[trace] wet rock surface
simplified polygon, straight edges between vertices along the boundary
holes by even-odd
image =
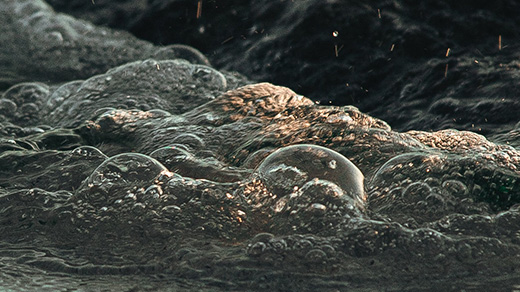
[[[316,103],[315,98],[332,98],[335,88],[308,83],[308,89],[253,82],[237,73],[214,69],[203,54],[188,46],[158,47],[122,32],[96,26],[52,11],[43,1],[6,1],[2,8],[7,33],[2,36],[2,45],[20,32],[25,34],[0,50],[3,59],[11,56],[20,63],[5,63],[0,108],[0,287],[16,290],[50,290],[91,288],[95,290],[227,291],[232,290],[300,291],[389,290],[483,290],[501,287],[512,290],[518,282],[520,196],[518,139],[507,117],[488,128],[490,137],[454,128],[428,132],[414,125],[431,113],[462,112],[478,97],[435,99],[439,92],[416,88],[417,94],[435,100],[436,107],[425,106],[414,94],[406,96],[423,114],[398,127],[415,129],[407,132],[392,130],[391,124],[351,105],[324,106]],[[208,54],[210,61],[251,58],[256,51],[294,34],[288,33],[325,12],[336,15],[344,3],[306,1],[296,6],[290,1],[281,1],[253,13],[274,17],[271,26],[289,30],[262,37],[245,55]],[[375,12],[376,21],[386,21],[400,27],[413,17],[407,10],[432,8],[434,3],[416,4],[404,2],[382,2],[380,10],[353,2],[351,16]],[[415,30],[407,28],[399,47],[408,48],[407,54],[396,52],[398,58],[427,58],[435,64],[436,34],[421,26]],[[120,26],[131,18],[136,29],[144,16],[129,1],[116,4],[98,3],[107,13],[89,15],[98,22],[113,25],[112,4],[123,10]],[[377,107],[369,110],[390,117],[409,115],[410,108],[383,94]],[[464,84],[448,82],[440,73],[445,90],[457,91],[482,77],[469,71],[463,73]],[[183,1],[149,2],[145,15],[169,6],[181,5]],[[411,81],[398,74],[411,74],[405,62],[398,62],[395,87]],[[342,66],[349,63],[345,47],[336,55]],[[74,7],[74,2],[49,1],[61,9]],[[440,9],[458,15],[459,8],[440,3]],[[492,83],[485,85],[491,97],[515,91],[492,91]],[[64,43],[39,38],[60,33]],[[369,109],[372,97],[369,92],[359,107]],[[245,74],[257,79],[254,60]],[[478,100],[483,109],[496,106],[485,99]],[[31,72],[23,68],[31,62],[42,68]],[[249,21],[270,22],[252,13]],[[288,26],[281,25],[297,16],[302,18]],[[89,49],[97,46],[101,53],[95,56]],[[204,12],[209,14],[211,5],[204,1]],[[502,35],[512,37],[515,30],[505,30]],[[485,24],[495,18],[484,13]],[[132,50],[112,54],[118,47]],[[503,70],[488,68],[490,76]],[[64,59],[49,60],[63,52]],[[513,101],[504,115],[513,112]],[[360,26],[361,17],[350,20]],[[29,48],[41,48],[36,56]],[[506,11],[499,5],[489,10]],[[210,50],[211,40],[201,50]],[[513,73],[501,82],[515,79]],[[417,53],[416,46],[429,48]],[[227,69],[238,69],[229,61]],[[489,56],[496,63],[501,56]],[[508,26],[496,19],[498,27]],[[458,44],[465,40],[452,38]]]

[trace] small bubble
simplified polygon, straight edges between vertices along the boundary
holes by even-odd
[[[287,249],[287,244],[285,240],[283,239],[275,238],[271,238],[273,239],[269,240],[269,244],[275,251],[279,252],[283,251]]]
[[[324,262],[327,258],[327,254],[323,251],[319,249],[311,249],[305,256],[306,260],[313,263],[319,263]]]
[[[164,212],[171,213],[175,213],[181,211],[181,208],[179,206],[175,205],[168,205],[170,206],[166,206],[162,208],[163,213]]]
[[[320,249],[327,254],[327,256],[335,255],[335,251],[336,252],[334,248],[330,245],[322,245]]]
[[[300,249],[307,250],[313,247],[313,245],[310,241],[306,239],[302,239],[295,242],[292,248],[296,250]]]
[[[104,159],[105,159],[109,158],[98,149],[94,147],[90,146],[79,146],[70,152],[74,155],[85,157],[96,157]]]
[[[17,106],[15,102],[7,99],[2,98],[1,100],[0,98],[0,114],[2,114],[8,116],[13,116],[17,109]]]
[[[338,37],[339,33],[338,31],[333,31],[332,35],[334,36],[332,37]]]
[[[258,256],[262,254],[266,248],[266,244],[263,242],[257,242],[255,243],[250,245],[247,251],[248,255],[253,256]]]
[[[183,144],[189,146],[190,148],[197,149],[201,149],[205,147],[205,141],[197,135],[189,133],[184,133],[174,137],[170,142]],[[203,72],[204,69],[200,69],[196,71],[199,72]]]
[[[259,233],[253,237],[252,241],[255,242],[267,242],[275,237],[274,236],[274,235],[270,233],[268,233],[262,232],[264,233]]]
[[[28,116],[37,116],[40,111],[39,107],[34,103],[24,103],[19,109],[19,112],[24,116],[30,117]]]
[[[456,180],[447,180],[442,183],[442,185],[443,189],[448,191],[450,194],[461,197],[465,197],[468,193],[469,191],[466,185],[460,181]]]
[[[311,206],[311,208],[317,212],[321,213],[326,211],[327,207],[322,204],[318,203],[313,203]]]

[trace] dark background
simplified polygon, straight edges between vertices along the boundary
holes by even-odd
[[[190,45],[202,51],[217,69],[237,71],[256,81],[267,81],[288,87],[323,104],[345,105],[351,104],[372,115],[385,120],[396,130],[436,130],[448,128],[470,130],[489,136],[514,128],[520,106],[517,100],[519,69],[518,42],[519,38],[520,4],[516,1],[415,1],[408,0],[380,1],[317,1],[177,0],[124,0],[118,1],[48,0],[56,10],[103,25],[128,31],[140,38],[161,45],[178,43]],[[199,4],[202,8],[197,18]]]

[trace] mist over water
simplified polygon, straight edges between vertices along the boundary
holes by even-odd
[[[518,138],[512,118],[490,120],[495,110],[509,116],[517,103],[512,100],[507,111],[500,101],[476,97],[467,103],[449,95],[425,105],[419,96],[427,95],[427,89],[402,87],[422,92],[394,99],[391,107],[383,97],[379,108],[374,108],[374,96],[348,93],[367,100],[355,106],[340,97],[341,90],[314,91],[296,86],[291,88],[266,82],[255,66],[266,61],[255,57],[267,45],[289,38],[288,33],[316,17],[311,9],[341,8],[340,1],[328,5],[309,0],[291,10],[290,1],[282,1],[257,12],[264,17],[279,4],[285,7],[269,37],[247,39],[255,45],[235,59],[250,60],[252,69],[237,73],[232,62],[226,67],[214,59],[229,60],[235,52],[207,54],[221,69],[214,68],[206,56],[194,48],[183,45],[156,46],[127,34],[55,12],[44,1],[5,1],[0,9],[3,28],[0,53],[2,60],[0,118],[0,287],[18,291],[94,290],[147,291],[234,291],[263,290],[285,291],[406,290],[483,290],[499,287],[509,290],[517,288],[520,250],[520,194]],[[486,136],[466,129],[467,124],[447,121],[466,111],[489,111]],[[443,119],[434,131],[426,131],[430,124],[412,129],[432,116]],[[456,92],[471,82],[471,76],[463,74],[465,85],[442,83]],[[382,2],[402,12],[414,5]],[[382,117],[388,117],[407,132],[394,130]],[[318,100],[330,95],[336,105],[322,105]],[[439,67],[433,61],[417,66],[421,69]],[[168,7],[154,3],[148,13]],[[516,73],[509,72],[504,81],[516,80]],[[133,25],[136,30],[145,16],[139,16]],[[352,15],[365,11],[355,4]],[[409,82],[396,74],[396,84]],[[405,34],[403,43],[416,39]],[[490,75],[503,73],[488,67]],[[344,36],[343,30],[330,37]],[[268,55],[278,53],[276,45]],[[410,104],[417,105],[410,116]],[[256,25],[267,21],[258,17]],[[402,124],[403,115],[411,121]],[[331,63],[323,60],[325,70]]]

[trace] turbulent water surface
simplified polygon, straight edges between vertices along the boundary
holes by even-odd
[[[102,27],[55,12],[43,1],[3,1],[0,10],[4,32],[1,37],[0,115],[0,288],[15,291],[100,291],[241,291],[254,290],[287,291],[459,290],[518,289],[520,284],[520,152],[515,146],[520,144],[511,116],[501,124],[498,118],[486,129],[492,140],[474,131],[450,128],[434,131],[394,131],[389,124],[350,105],[325,106],[286,87],[251,80],[238,73],[215,69],[200,51],[185,45],[156,46],[120,31]],[[451,120],[449,114],[470,109],[461,101],[447,96],[428,108],[416,103],[425,112]],[[474,113],[494,106],[483,98],[475,104]],[[317,2],[305,1],[294,13],[302,13]],[[414,125],[425,118],[415,114],[403,127]],[[258,41],[258,46],[276,40],[276,36]],[[387,116],[402,116],[408,109]],[[505,83],[517,76],[511,73]]]

